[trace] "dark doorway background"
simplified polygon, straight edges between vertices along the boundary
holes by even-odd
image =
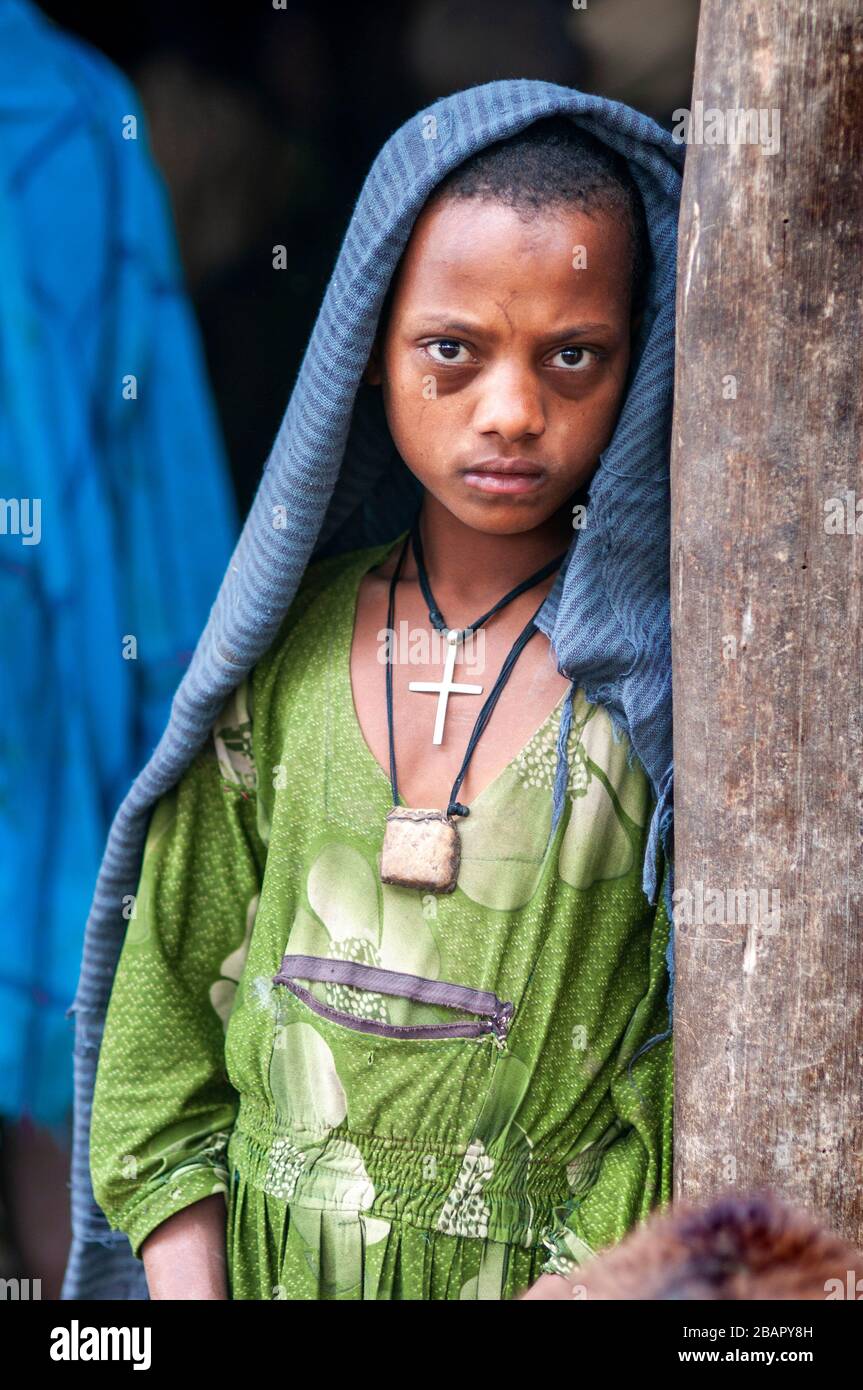
[[[270,0],[217,6],[196,1],[69,5],[53,0],[41,8],[69,32],[77,33],[122,68],[138,88],[147,117],[153,151],[170,193],[185,272],[199,320],[240,506],[247,510],[284,410],[332,266],[367,169],[381,144],[403,121],[441,95],[499,77],[538,77],[626,101],[669,127],[675,107],[689,105],[699,0],[587,0],[581,9],[568,0],[428,0],[346,6],[287,0],[277,8]],[[273,246],[287,247],[287,269],[273,269]]]

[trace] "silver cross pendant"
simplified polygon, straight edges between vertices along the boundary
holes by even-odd
[[[441,680],[436,682],[410,682],[408,688],[412,691],[438,693],[438,703],[432,741],[435,746],[442,743],[449,694],[458,693],[478,695],[484,690],[482,685],[458,683],[453,681],[453,677],[458,646],[464,635],[464,631],[459,629],[449,629],[446,634],[447,648],[444,670]]]

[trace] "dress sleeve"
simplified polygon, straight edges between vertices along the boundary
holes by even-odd
[[[147,1235],[179,1210],[213,1193],[227,1194],[227,1147],[239,1101],[225,1071],[225,1032],[248,948],[262,881],[266,851],[259,825],[248,682],[243,682],[226,702],[206,744],[177,783],[157,801],[148,828],[137,893],[127,908],[129,922],[110,996],[96,1074],[90,1130],[90,1168],[94,1194],[112,1229],[125,1231],[136,1258]]]
[[[673,1070],[673,1035],[653,1044],[628,1066],[645,1042],[668,1031],[666,952],[670,926],[665,901],[665,882],[663,878],[650,939],[648,989],[636,1008],[622,1041],[609,1091],[615,1119],[601,1140],[589,1145],[567,1169],[573,1196],[555,1211],[555,1220],[542,1238],[550,1253],[540,1272],[568,1275],[603,1248],[617,1243],[654,1209],[672,1200]]]

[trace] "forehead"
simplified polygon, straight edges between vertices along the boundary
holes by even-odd
[[[502,304],[534,305],[545,312],[551,303],[562,311],[588,308],[591,304],[626,312],[630,290],[630,241],[628,227],[614,214],[597,210],[588,213],[566,202],[525,212],[489,198],[444,198],[427,203],[418,217],[402,259],[394,289],[393,311],[400,314],[470,305],[475,310]]]

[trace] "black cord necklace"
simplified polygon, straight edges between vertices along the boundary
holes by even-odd
[[[399,807],[394,737],[392,661],[392,642],[389,647],[386,668],[386,692],[391,786],[394,806],[388,815],[381,864],[381,881],[432,892],[452,892],[456,886],[460,856],[460,843],[453,817],[469,815],[469,808],[456,799],[467,772],[472,755],[517,660],[529,640],[537,633],[536,619],[544,603],[543,599],[512,645],[495,682],[478,715],[445,811]],[[401,551],[389,585],[388,632],[394,634],[396,588],[408,549],[412,544],[421,590],[429,609],[429,620],[434,628],[446,636],[448,645],[445,672],[440,682],[412,683],[410,687],[440,694],[434,742],[439,743],[446,703],[451,691],[481,693],[482,687],[453,685],[452,680],[456,647],[512,601],[535,586],[559,568],[566,555],[565,551],[505,594],[492,608],[464,629],[449,629],[432,593],[426,569],[417,515]]]

